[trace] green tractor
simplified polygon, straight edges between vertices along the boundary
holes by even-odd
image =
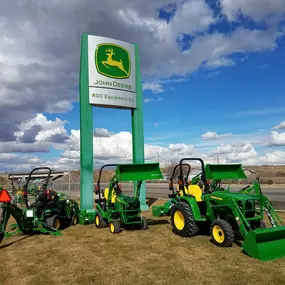
[[[23,208],[19,208],[13,201],[11,204],[11,198],[7,190],[3,189],[0,192],[0,200],[2,211],[0,226],[0,242],[6,237],[17,234],[21,232],[25,234],[32,235],[38,233],[46,233],[60,235],[59,229],[66,225],[74,225],[78,223],[79,209],[78,203],[73,200],[65,198],[63,194],[55,192],[54,190],[48,187],[51,174],[51,169],[48,167],[40,167],[32,170],[25,184],[22,189],[23,195],[22,193]],[[48,170],[48,174],[41,187],[38,185],[39,189],[34,188],[31,192],[31,188],[29,185],[32,179],[32,175],[38,170]],[[16,220],[16,224],[12,224],[10,232],[6,232],[7,223],[11,215]],[[28,198],[28,194],[35,197],[35,201],[31,204]]]
[[[54,228],[57,230],[67,225],[76,225],[79,220],[79,214],[80,210],[77,202],[71,199],[67,199],[62,193],[59,193],[48,187],[49,182],[51,174],[51,169],[48,167],[39,167],[34,169],[30,172],[29,176],[23,188],[23,198],[25,205],[27,209],[32,209],[35,211],[37,218],[49,226],[49,227]],[[48,175],[43,184],[42,187],[40,186],[36,197],[34,203],[30,204],[28,197],[28,186],[30,181],[33,173],[38,170],[48,170]]]
[[[182,166],[184,161],[188,160],[193,161],[200,161],[202,168],[202,172],[195,177],[189,183],[186,178],[179,181],[178,191],[174,192],[172,181],[170,181],[170,190],[172,190],[172,194],[169,201],[162,206],[157,206],[152,209],[153,216],[160,217],[158,216],[169,215],[174,234],[184,237],[191,237],[196,235],[201,230],[208,228],[213,243],[219,246],[230,247],[235,240],[242,240],[242,247],[245,253],[250,256],[264,261],[279,258],[285,256],[285,227],[283,222],[280,218],[267,198],[262,193],[259,181],[257,180],[250,186],[245,187],[238,192],[231,192],[229,188],[221,187],[221,181],[227,179],[235,180],[247,178],[240,164],[208,164],[205,166],[203,160],[199,158],[184,158],[179,161],[180,178],[183,178]],[[267,215],[272,227],[266,228],[264,220]],[[254,194],[250,194],[253,190]]]
[[[25,209],[27,208],[22,209],[16,206],[15,204],[11,203],[12,199],[7,190],[2,188],[0,191],[0,199],[1,207],[2,211],[0,219],[0,244],[4,238],[21,233],[21,232],[25,234],[30,235],[42,233],[47,234],[60,235],[60,232],[54,228],[51,227],[40,220],[37,217],[34,209]],[[11,215],[15,220],[17,224],[11,224],[11,228],[7,233],[6,230],[7,224]]]
[[[159,167],[159,163],[147,163],[145,164],[108,164],[101,167],[97,183],[97,192],[99,195],[99,199],[95,199],[97,209],[95,219],[95,224],[97,228],[103,228],[109,225],[111,233],[121,233],[121,228],[134,227],[144,230],[148,228],[147,219],[142,216],[139,197],[140,197],[140,191],[141,185],[144,180],[155,180],[163,178],[161,171]],[[115,174],[109,183],[109,187],[102,192],[100,188],[100,183],[102,171],[106,167],[116,167]],[[122,193],[120,182],[128,182],[130,181],[135,181],[136,189],[133,198]]]

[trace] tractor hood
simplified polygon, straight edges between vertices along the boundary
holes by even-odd
[[[210,194],[210,198],[213,199],[221,200],[222,199],[232,199],[236,201],[256,200],[260,200],[260,197],[255,195],[244,194],[238,193],[234,193],[226,190],[224,191],[214,191],[214,192]]]
[[[125,205],[128,205],[129,207],[138,208],[140,207],[140,203],[139,199],[137,199],[133,197],[128,196],[124,194],[121,194],[117,196],[117,200],[120,204],[121,203]]]

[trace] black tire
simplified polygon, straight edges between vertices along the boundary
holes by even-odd
[[[103,218],[101,213],[98,210],[95,216],[95,226],[98,228],[103,228],[107,227],[107,223],[106,222]]]
[[[5,234],[6,233],[0,233],[0,244],[4,238]]]
[[[121,228],[120,221],[117,219],[112,219],[110,225],[110,232],[114,234],[120,233],[121,232]]]
[[[199,228],[196,223],[194,217],[192,210],[190,206],[184,202],[178,202],[172,207],[171,212],[171,223],[174,233],[180,236],[185,237],[190,237],[196,235],[199,230]]]
[[[59,230],[61,227],[61,221],[58,215],[54,215],[50,217],[45,220],[45,222],[48,226],[53,228],[57,230]]]
[[[70,226],[74,226],[74,225],[78,224],[79,220],[79,218],[77,214],[76,214],[72,216],[70,222]]]
[[[210,228],[211,236],[211,237],[214,243],[215,244],[219,246],[228,247],[232,246],[232,244],[234,240],[234,233],[231,225],[226,221],[222,219],[220,219],[213,221]]]
[[[148,228],[148,223],[146,218],[144,217],[142,217],[140,229],[143,230],[149,229]]]

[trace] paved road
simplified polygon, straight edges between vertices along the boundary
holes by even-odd
[[[267,186],[267,185],[262,187],[263,192],[273,204],[276,208],[280,209],[285,210],[285,187],[281,186]],[[168,194],[170,194],[170,191],[168,189],[168,184],[164,183],[154,184],[150,183],[146,184],[146,189],[147,197],[150,198],[161,198],[168,199]],[[123,186],[123,190],[125,194],[131,194],[132,192],[131,184],[124,184]],[[231,186],[231,191],[236,192],[241,189],[243,185],[239,186]],[[79,197],[80,193],[78,192],[72,191],[69,196],[72,196]],[[107,183],[103,183],[102,182],[101,187],[103,189],[109,185]]]

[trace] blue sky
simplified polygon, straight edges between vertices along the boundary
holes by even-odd
[[[0,13],[4,31],[0,38],[0,97],[3,103],[0,107],[0,171],[6,169],[29,169],[38,164],[52,164],[57,168],[67,167],[68,159],[68,145],[73,144],[71,157],[74,168],[78,168],[80,155],[78,145],[80,123],[79,118],[78,87],[79,77],[80,35],[85,33],[138,43],[140,52],[143,93],[145,147],[145,156],[148,161],[157,160],[158,154],[163,163],[177,160],[183,156],[200,156],[211,163],[218,154],[222,163],[240,162],[247,164],[285,164],[285,83],[284,79],[285,39],[285,9],[284,0],[217,1],[196,0],[174,1],[171,5],[168,1],[155,0],[146,5],[143,0],[135,1],[132,6],[122,10],[126,5],[126,0],[118,0],[113,5],[118,14],[110,14],[108,3],[103,1],[99,10],[91,0],[86,4],[71,0],[68,9],[59,1],[53,4],[40,1],[33,5],[27,3],[21,7],[21,17],[15,12],[19,10],[18,3],[8,3]],[[100,163],[131,160],[131,111],[93,107],[93,125],[96,132],[94,139],[94,152]],[[33,33],[23,33],[27,27],[34,27]]]
[[[166,144],[179,142],[192,143],[199,141],[202,134],[210,130],[219,133],[229,133],[238,134],[253,133],[261,130],[270,131],[273,126],[278,124],[284,119],[285,109],[285,83],[284,78],[285,68],[284,64],[285,57],[284,38],[276,50],[259,54],[249,54],[236,56],[238,63],[234,66],[217,68],[213,70],[201,70],[194,74],[183,78],[184,82],[173,83],[173,82],[163,84],[166,91],[154,94],[149,90],[143,91],[143,97],[156,100],[161,97],[162,101],[151,101],[144,104],[144,118],[145,138],[146,142],[156,142]],[[127,131],[131,132],[131,111],[123,110],[93,107],[93,128],[105,128],[113,132]],[[75,102],[72,111],[62,114],[51,115],[46,113],[44,114],[50,121],[58,117],[69,122],[65,129],[79,129],[79,103]],[[158,141],[152,140],[157,137]]]

